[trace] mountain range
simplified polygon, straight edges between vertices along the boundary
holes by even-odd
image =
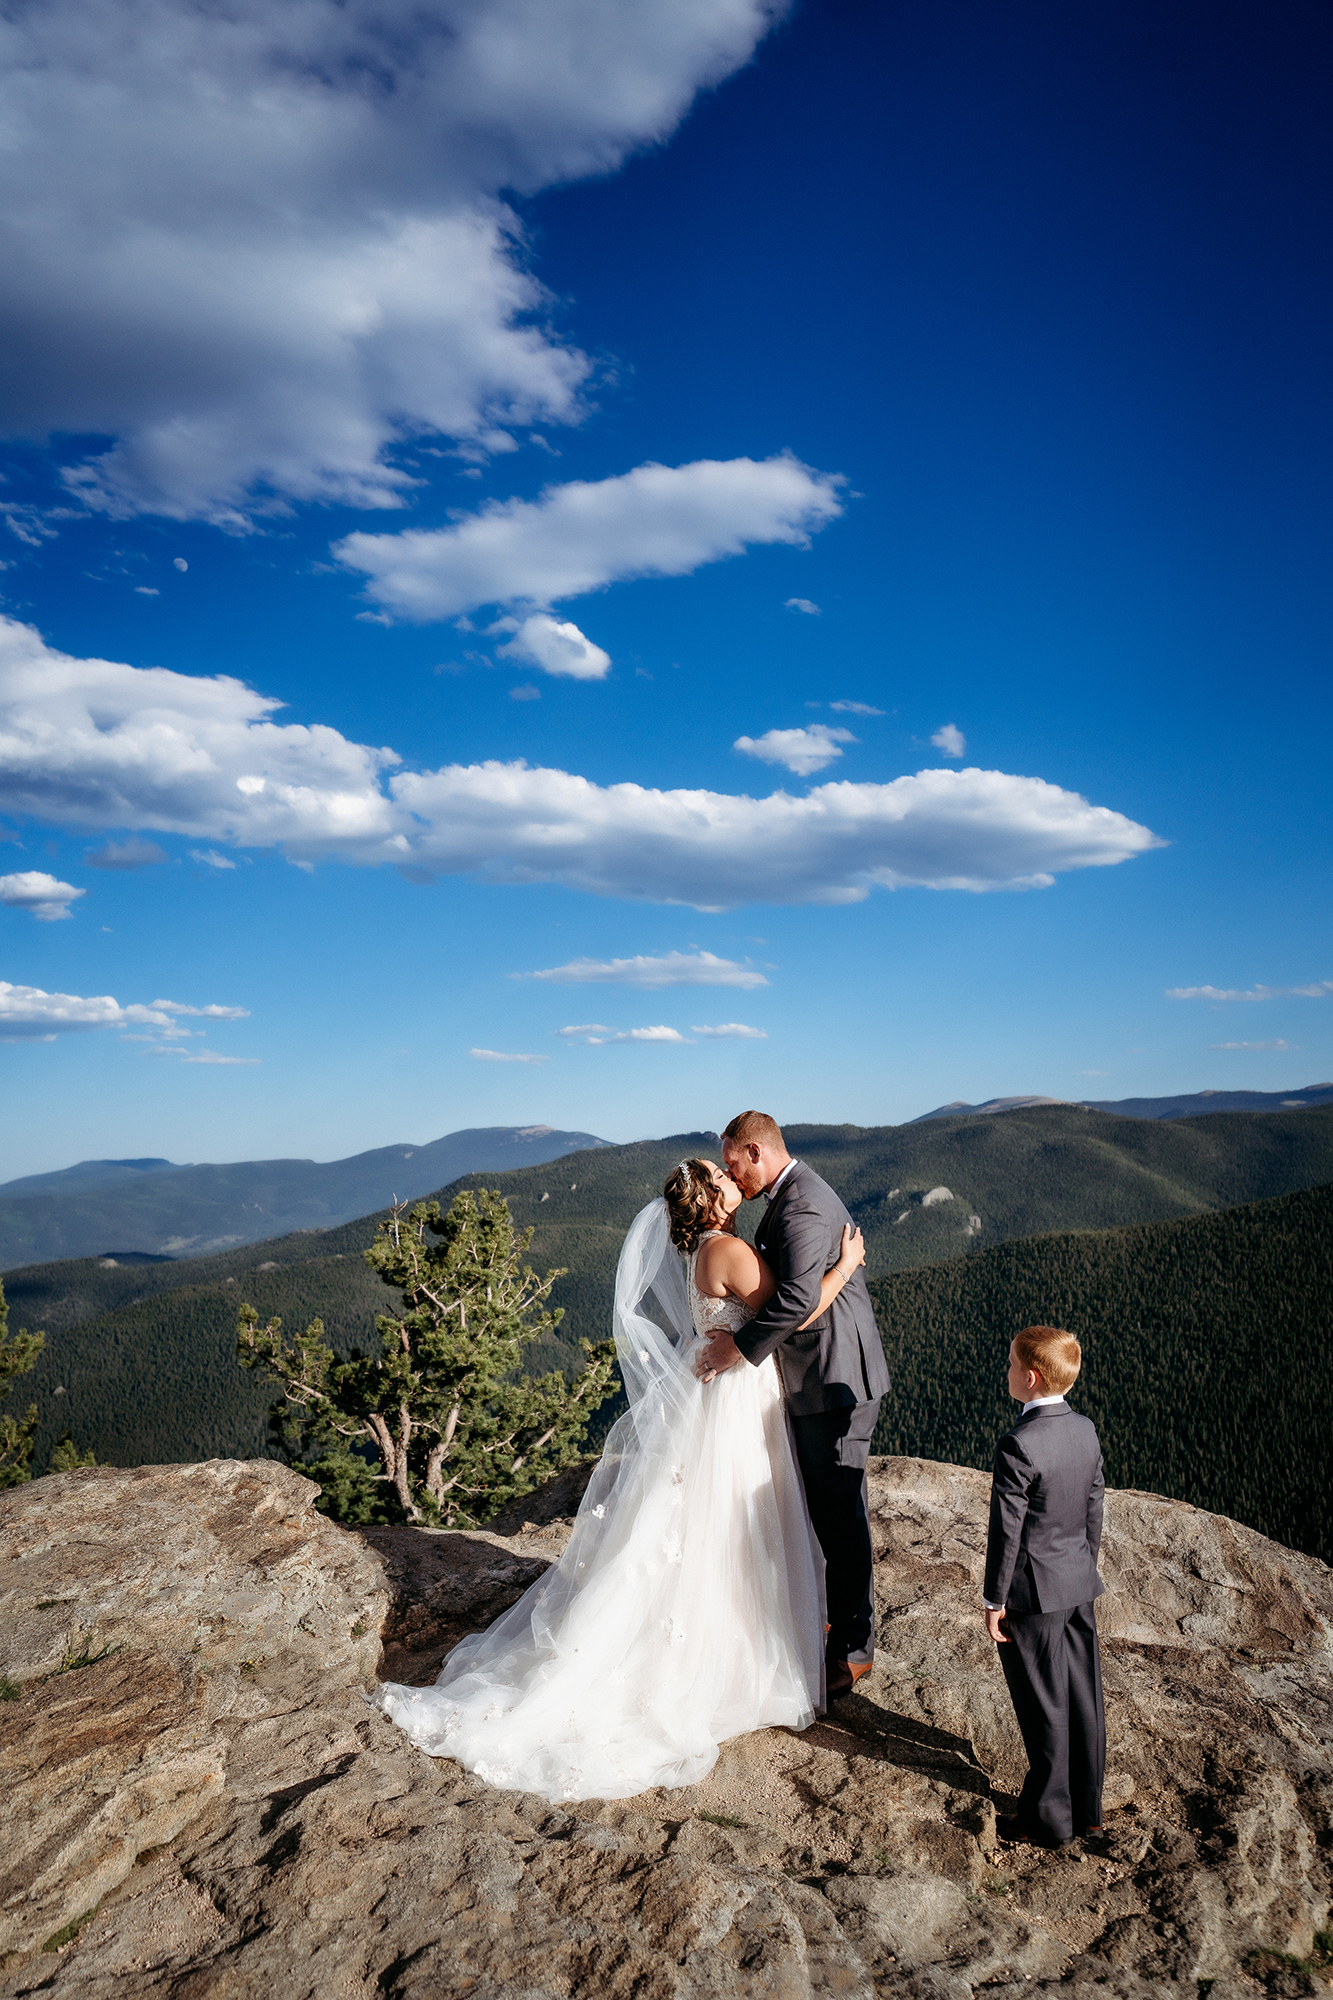
[[[132,1254],[196,1258],[300,1229],[328,1229],[386,1205],[391,1197],[417,1200],[465,1173],[513,1171],[573,1152],[609,1146],[594,1134],[534,1126],[464,1129],[422,1146],[404,1142],[328,1163],[297,1159],[185,1165],[159,1157],[83,1161],[62,1170],[20,1177],[0,1185],[0,1271],[63,1257]],[[1045,1107],[1099,1111],[1126,1119],[1172,1122],[1229,1112],[1299,1110],[1333,1102],[1333,1082],[1285,1093],[1207,1091],[1190,1095],[1077,1105],[1039,1096],[995,1098],[976,1105],[956,1101],[909,1121],[909,1126]],[[802,1128],[802,1132],[861,1131],[883,1152],[888,1135],[908,1128]],[[1191,1196],[1163,1213],[1179,1213],[1203,1204]],[[884,1268],[898,1268],[899,1258],[892,1252]],[[952,1254],[943,1237],[937,1254]],[[972,1236],[988,1226],[985,1213]]]
[[[1221,1111],[1262,1111],[1306,1108],[1333,1102],[1333,1083],[1328,1081],[1286,1092],[1230,1091],[1211,1090],[1159,1098],[1131,1098],[1117,1101],[1065,1100],[1039,1096],[1015,1096],[995,1098],[976,1104],[957,1100],[922,1115],[911,1123],[963,1115],[987,1114],[1025,1107],[1068,1103],[1129,1118],[1171,1120],[1209,1115]]]
[[[980,1118],[964,1116],[894,1128],[791,1126],[788,1140],[837,1188],[867,1232],[868,1265],[890,1344],[919,1316],[909,1284],[927,1267],[959,1274],[949,1312],[926,1317],[919,1342],[979,1338],[1006,1318],[995,1284],[966,1274],[1010,1270],[1003,1258],[1055,1230],[1066,1247],[1049,1309],[1063,1311],[1071,1270],[1098,1270],[1093,1234],[1222,1211],[1333,1182],[1333,1109],[1218,1115],[1185,1121],[1135,1121],[1062,1106],[1036,1107]],[[374,1340],[376,1314],[394,1311],[399,1298],[362,1261],[378,1217],[365,1215],[324,1232],[303,1232],[201,1258],[63,1259],[5,1273],[12,1325],[45,1330],[49,1339],[35,1371],[15,1387],[10,1407],[35,1400],[41,1413],[36,1466],[67,1427],[104,1462],[124,1464],[263,1454],[267,1388],[235,1362],[236,1307],[244,1301],[296,1331],[318,1315],[339,1351]],[[566,1315],[555,1336],[529,1353],[534,1371],[579,1365],[579,1338],[602,1339],[609,1329],[613,1274],[626,1226],[683,1155],[717,1155],[715,1134],[689,1133],[627,1146],[599,1147],[510,1172],[475,1171],[439,1192],[445,1205],[459,1184],[500,1187],[519,1226],[535,1228],[529,1258],[538,1269],[565,1268],[552,1296]],[[1189,1235],[1160,1238],[1165,1247],[1113,1293],[1127,1330],[1155,1324],[1166,1339],[1161,1273]],[[1236,1315],[1226,1302],[1240,1279],[1200,1275],[1202,1324],[1225,1328]],[[1278,1355],[1285,1335],[1284,1265],[1264,1264]],[[1087,1311],[1098,1286],[1091,1281],[1068,1310]],[[1031,1315],[1036,1278],[1013,1305]],[[746,1231],[758,1220],[758,1203],[740,1212]],[[1169,1296],[1180,1302],[1194,1281],[1185,1275]]]
[[[157,1158],[93,1161],[0,1185],[0,1270],[58,1258],[141,1253],[172,1257],[196,1257],[297,1230],[326,1229],[388,1205],[391,1199],[417,1199],[469,1171],[497,1172],[607,1145],[593,1134],[538,1126],[462,1129],[422,1146],[411,1143],[382,1147],[328,1164],[299,1159],[184,1165]]]

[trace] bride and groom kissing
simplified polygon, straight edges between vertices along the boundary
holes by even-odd
[[[382,1685],[376,1702],[428,1754],[451,1757],[489,1783],[559,1801],[621,1798],[700,1782],[729,1738],[769,1726],[803,1730],[871,1670],[874,1642],[873,1567],[865,1469],[889,1371],[865,1281],[863,1240],[838,1196],[807,1164],[791,1158],[773,1118],[748,1110],[723,1131],[720,1161],[683,1159],[629,1228],[616,1271],[613,1332],[629,1408],[613,1427],[584,1494],[564,1556],[488,1629],[457,1644],[433,1688]],[[1095,1426],[1064,1402],[1082,1361],[1078,1341],[1058,1328],[1028,1327],[1012,1342],[1007,1386],[1024,1411],[997,1446],[983,1602],[1030,1762],[1017,1813],[1001,1824],[1002,1835],[1054,1847],[1100,1826],[1105,1737],[1096,1619],[1104,1475]],[[734,1229],[742,1201],[765,1200],[753,1249]]]
[[[888,1371],[865,1280],[863,1239],[836,1193],[807,1165],[790,1157],[774,1119],[750,1110],[722,1133],[721,1160],[684,1159],[631,1225],[618,1263],[613,1310],[617,1358],[630,1407],[611,1429],[560,1561],[486,1631],[456,1645],[434,1688],[382,1687],[378,1704],[428,1753],[452,1757],[490,1783],[559,1800],[621,1797],[699,1782],[728,1738],[770,1725],[802,1730],[869,1670],[873,1655],[873,1579],[865,1468]],[[765,1200],[754,1249],[734,1232],[743,1200]]]

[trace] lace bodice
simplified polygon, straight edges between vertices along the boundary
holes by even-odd
[[[728,1296],[716,1298],[701,1293],[695,1282],[695,1264],[703,1241],[725,1233],[717,1230],[704,1231],[699,1244],[690,1256],[688,1270],[688,1289],[692,1323],[696,1333],[708,1339],[723,1329],[733,1333],[746,1324],[755,1316],[754,1311],[741,1301]]]

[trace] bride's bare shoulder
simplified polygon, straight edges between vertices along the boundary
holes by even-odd
[[[751,1244],[730,1234],[708,1237],[701,1243],[695,1266],[695,1283],[700,1292],[718,1297],[724,1296],[730,1288],[748,1289],[760,1262]]]

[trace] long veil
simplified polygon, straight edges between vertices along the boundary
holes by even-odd
[[[672,1474],[687,1461],[691,1441],[701,1414],[700,1387],[686,1354],[693,1341],[685,1261],[670,1240],[666,1200],[659,1196],[638,1213],[627,1235],[616,1270],[613,1322],[617,1356],[629,1406],[608,1432],[600,1460],[586,1489],[565,1554],[514,1606],[483,1633],[466,1638],[451,1652],[438,1685],[440,1691],[503,1664],[506,1682],[525,1669],[521,1654],[561,1651],[574,1598],[596,1592],[595,1585],[653,1499],[671,1488]]]

